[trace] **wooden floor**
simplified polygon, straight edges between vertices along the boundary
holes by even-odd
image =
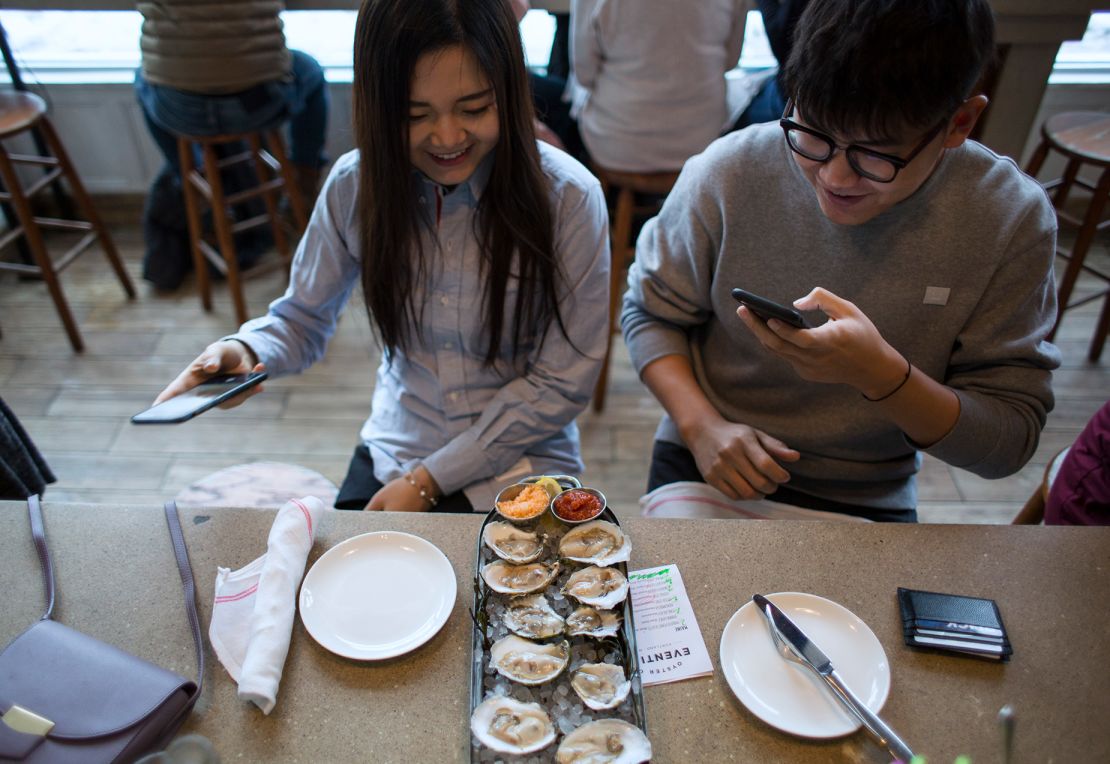
[[[158,504],[197,479],[223,467],[256,460],[292,462],[317,470],[340,483],[369,405],[378,355],[361,305],[351,304],[323,361],[301,376],[267,382],[267,392],[235,411],[213,411],[185,424],[161,427],[130,425],[128,417],[142,409],[207,343],[236,328],[226,290],[217,283],[214,312],[203,313],[191,279],[173,295],[156,294],[139,276],[143,246],[139,226],[127,222],[113,226],[115,240],[139,289],[138,299],[128,302],[99,251],[89,251],[63,274],[62,281],[88,346],[82,355],[72,353],[44,285],[0,273],[0,394],[15,411],[59,478],[45,496],[54,500]],[[1065,362],[1054,378],[1057,401],[1033,461],[1013,477],[991,482],[928,458],[919,477],[921,519],[926,522],[1007,523],[1038,484],[1047,460],[1070,442],[1110,393],[1110,348],[1097,366],[1084,360],[1098,305],[1089,305],[1068,313],[1059,339]],[[579,420],[587,469],[585,481],[602,489],[621,515],[634,514],[646,480],[652,437],[661,410],[633,372],[624,348],[618,338],[608,405],[603,414],[584,413]],[[260,314],[285,285],[273,272],[248,283],[250,313]],[[1107,237],[1098,242],[1098,259],[1107,266]],[[1081,283],[1089,292],[1095,281]]]

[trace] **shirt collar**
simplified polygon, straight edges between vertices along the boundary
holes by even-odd
[[[460,195],[476,204],[480,200],[491,174],[494,156],[491,150],[483,159],[468,180],[456,187],[449,195],[453,197]],[[446,196],[447,192],[445,188],[414,168],[413,171],[419,182],[421,188],[426,189],[430,192],[436,189],[440,189],[442,195]]]

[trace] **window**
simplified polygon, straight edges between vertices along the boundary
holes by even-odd
[[[25,81],[49,83],[130,82],[139,63],[140,15],[134,11],[28,11],[2,10],[0,16]],[[330,82],[351,81],[352,43],[356,11],[287,11],[283,15],[288,46],[311,53],[325,68]],[[1110,83],[1110,12],[1098,12],[1093,14],[1083,40],[1063,43],[1050,80],[1051,84]],[[532,66],[544,67],[548,59],[555,23],[547,12],[530,10],[521,25],[527,59]],[[761,14],[750,11],[739,67],[743,69],[763,69],[775,64],[764,33]]]

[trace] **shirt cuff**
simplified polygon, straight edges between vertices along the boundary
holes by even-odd
[[[1002,433],[997,412],[991,411],[990,407],[972,395],[956,388],[955,393],[959,399],[960,411],[956,421],[951,430],[941,439],[922,451],[953,466],[972,471],[981,463],[990,459],[990,455],[996,450]],[[994,444],[984,451],[983,443]]]
[[[486,457],[485,449],[477,440],[472,431],[468,430],[460,434],[443,447],[433,453],[421,462],[435,481],[443,495],[454,493],[465,486],[493,475],[495,470]]]

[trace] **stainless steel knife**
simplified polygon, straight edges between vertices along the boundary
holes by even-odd
[[[752,599],[768,622],[774,643],[785,648],[781,651],[785,657],[809,668],[828,684],[838,699],[895,758],[909,764],[914,754],[901,738],[860,700],[843,681],[828,658],[782,610],[761,594],[755,594]]]

